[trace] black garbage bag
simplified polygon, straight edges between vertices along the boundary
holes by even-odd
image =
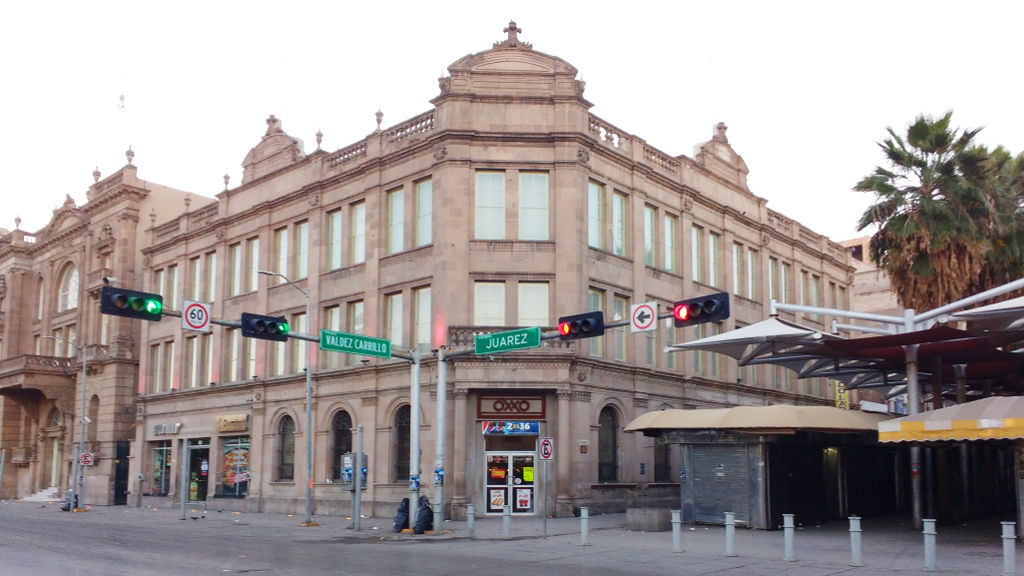
[[[394,520],[393,530],[395,533],[399,533],[404,529],[409,527],[409,498],[403,498],[397,510]]]
[[[421,496],[419,505],[413,530],[414,534],[424,534],[426,531],[433,530],[433,513],[429,503],[429,499],[425,496]]]

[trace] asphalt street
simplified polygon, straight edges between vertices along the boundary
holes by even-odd
[[[586,546],[582,544],[579,518],[513,518],[507,538],[500,517],[476,520],[471,534],[465,521],[449,521],[433,535],[394,534],[391,519],[363,518],[359,533],[351,529],[351,518],[317,517],[318,527],[299,527],[302,517],[278,514],[248,514],[189,508],[183,521],[179,509],[98,507],[82,513],[60,512],[55,504],[0,501],[0,576],[187,575],[255,574],[261,576],[296,575],[416,575],[583,574],[599,576],[726,574],[730,576],[780,574],[796,576],[899,574],[924,574],[922,536],[908,527],[906,518],[864,519],[863,567],[852,567],[848,527],[843,521],[797,529],[795,536],[795,561],[785,561],[782,531],[737,530],[735,558],[724,556],[724,529],[720,526],[683,526],[681,553],[673,552],[672,532],[646,532],[627,530],[625,513],[591,517]],[[1002,542],[998,520],[962,526],[940,527],[937,542],[937,574],[1004,575]],[[1016,561],[1013,569],[1024,575],[1024,563]],[[1016,557],[1024,560],[1015,543]]]

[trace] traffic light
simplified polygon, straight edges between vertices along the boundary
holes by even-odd
[[[676,327],[690,326],[707,322],[724,320],[730,317],[729,296],[725,291],[709,295],[697,297],[675,303],[673,309],[674,323]]]
[[[287,341],[289,330],[289,325],[284,317],[267,316],[247,313],[242,313],[242,336],[245,337],[263,339],[282,342]]]
[[[101,291],[101,313],[153,321],[159,321],[162,317],[162,296],[154,294],[119,288],[112,286],[102,286]]]
[[[602,311],[595,311],[575,315],[560,317],[558,323],[558,331],[559,335],[562,340],[570,340],[600,336],[604,334],[604,319]]]

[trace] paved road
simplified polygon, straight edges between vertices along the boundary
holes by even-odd
[[[319,527],[299,528],[301,517],[275,514],[245,514],[188,509],[186,520],[180,520],[180,509],[101,507],[82,513],[61,513],[55,505],[0,501],[0,576],[103,576],[124,574],[135,576],[253,574],[260,576],[301,575],[421,575],[425,576],[585,574],[589,576],[676,575],[708,574],[814,576],[835,575],[922,574],[924,562],[921,534],[910,530],[903,518],[865,519],[863,537],[865,567],[851,567],[848,526],[839,522],[799,529],[795,534],[795,562],[783,561],[783,534],[779,531],[737,530],[736,557],[724,558],[724,529],[716,526],[684,527],[682,553],[672,553],[672,532],[645,533],[625,529],[625,514],[600,515],[590,518],[589,546],[581,546],[579,518],[548,519],[546,527],[540,518],[513,518],[510,538],[504,538],[500,517],[477,520],[471,538],[466,522],[449,521],[436,535],[393,534],[390,519],[362,518],[362,531],[352,531],[347,517],[317,517]],[[936,564],[940,574],[1003,575],[1002,543],[997,520],[967,526],[939,527]],[[1017,572],[1024,575],[1024,563],[1016,562]]]

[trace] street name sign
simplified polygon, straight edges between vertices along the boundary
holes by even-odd
[[[475,355],[482,355],[539,347],[541,340],[539,327],[531,327],[502,332],[475,335]]]
[[[361,355],[375,356],[385,358],[391,358],[391,344],[389,340],[328,330],[321,330],[320,337],[320,349],[330,351]]]

